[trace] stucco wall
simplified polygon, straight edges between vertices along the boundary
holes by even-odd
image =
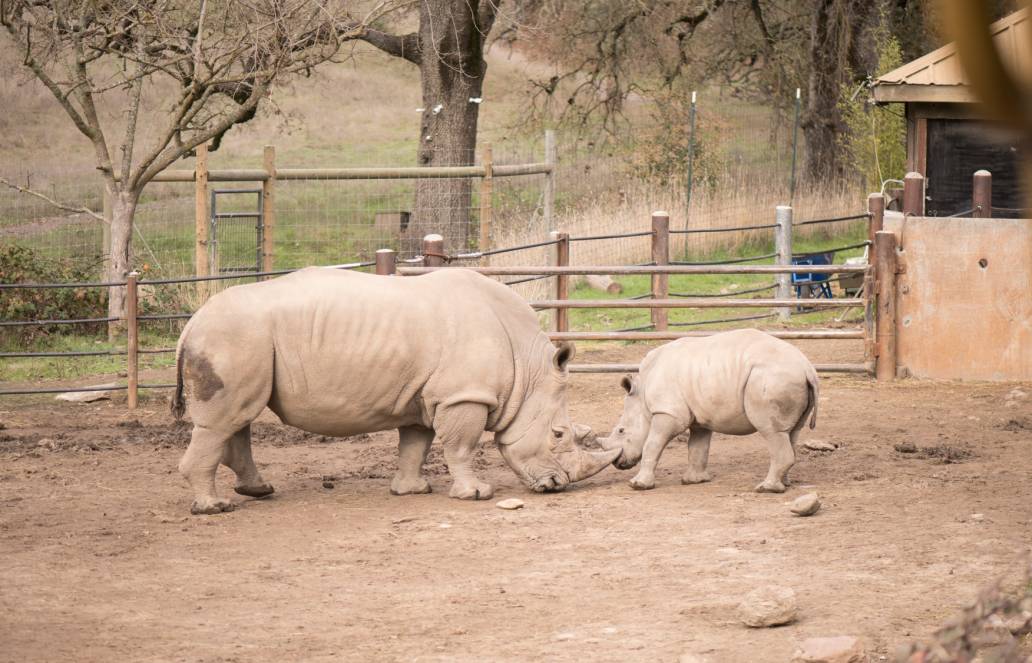
[[[897,335],[899,365],[918,377],[978,380],[1032,380],[1032,221],[1017,219],[928,218],[886,214],[885,229],[895,232],[901,248],[900,258],[906,270],[897,279],[898,306]]]

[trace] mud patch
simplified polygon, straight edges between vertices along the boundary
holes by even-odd
[[[1026,418],[1014,418],[1010,419],[1005,423],[1000,426],[1004,431],[1014,432],[1018,432],[1026,430],[1032,430],[1032,418]]]
[[[931,446],[918,446],[909,442],[894,445],[894,450],[903,458],[929,459],[941,464],[957,464],[973,459],[976,455],[972,449],[943,444]]]
[[[203,402],[211,400],[219,390],[224,389],[224,384],[209,360],[204,354],[185,348],[183,361],[184,381],[190,388],[190,396],[194,397]]]

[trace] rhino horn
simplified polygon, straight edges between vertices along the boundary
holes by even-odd
[[[577,482],[592,476],[611,464],[621,453],[621,449],[616,449],[604,451],[586,451],[579,448],[572,452],[562,455],[560,462],[564,470],[568,475],[571,482]]]
[[[622,448],[619,442],[615,441],[612,441],[610,437],[600,437],[596,439],[596,443],[604,450],[609,451],[615,450],[619,450]]]

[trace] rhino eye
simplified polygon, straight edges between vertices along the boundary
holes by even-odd
[[[560,430],[556,430],[552,432],[556,440],[557,439],[561,439],[563,436],[563,432]]]
[[[623,434],[625,432],[625,428],[624,427],[619,427],[617,430],[618,435],[619,434]]]

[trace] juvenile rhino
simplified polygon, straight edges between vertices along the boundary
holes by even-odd
[[[684,484],[703,483],[712,479],[706,468],[712,432],[742,436],[759,431],[765,438],[772,458],[766,479],[755,488],[759,492],[785,492],[788,472],[795,461],[794,446],[808,415],[810,428],[815,427],[819,389],[817,374],[811,363],[795,346],[759,331],[742,329],[702,338],[683,338],[650,351],[643,360],[638,377],[625,376],[621,382],[626,394],[622,416],[610,437],[598,440],[604,449],[622,451],[614,464],[621,469],[629,469],[641,460],[640,470],[630,482],[635,489],[652,489],[655,484],[655,469],[663,449],[672,438],[689,430],[689,467],[681,479]]]
[[[177,348],[177,387],[171,408],[181,418],[187,402],[194,425],[191,442],[178,467],[195,492],[192,513],[215,513],[232,510],[234,504],[215,495],[214,476],[220,461],[237,473],[236,493],[258,497],[274,492],[255,467],[251,451],[250,424],[267,405],[284,423],[322,435],[343,436],[399,428],[399,468],[390,489],[396,495],[431,492],[421,469],[434,436],[440,439],[453,484],[449,495],[465,499],[490,499],[494,488],[473,475],[472,454],[484,430],[493,431],[503,458],[526,485],[537,491],[556,490],[601,471],[620,451],[585,452],[576,443],[587,431],[570,423],[566,400],[567,365],[575,351],[568,343],[556,349],[539,327],[538,318],[528,304],[506,286],[468,270],[450,269],[418,277],[387,277],[313,267],[270,281],[233,287],[211,298],[184,327]]]

